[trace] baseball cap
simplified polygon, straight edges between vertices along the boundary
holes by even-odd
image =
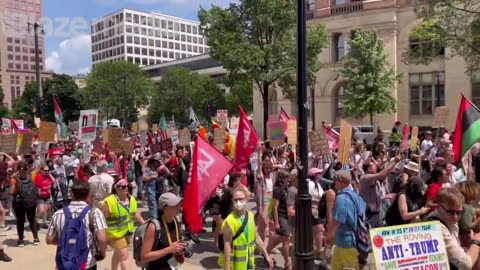
[[[341,170],[336,172],[336,179],[334,180],[347,184],[351,184],[352,178],[350,172]]]
[[[126,179],[121,179],[115,183],[115,187],[124,186],[128,186],[129,183],[128,182]]]
[[[162,208],[166,206],[177,206],[182,203],[183,199],[170,192],[165,192],[167,193],[163,193],[159,198],[158,203],[160,208]]]

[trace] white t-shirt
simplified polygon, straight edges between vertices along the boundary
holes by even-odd
[[[421,148],[423,151],[427,151],[433,146],[433,142],[430,140],[424,139],[426,140],[423,140],[421,144]]]

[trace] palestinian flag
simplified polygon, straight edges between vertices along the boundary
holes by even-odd
[[[54,114],[57,126],[58,134],[60,137],[61,138],[65,138],[68,136],[67,132],[67,127],[64,122],[63,118],[63,114],[59,106],[55,97],[56,96],[53,96],[54,112]]]
[[[453,141],[454,163],[457,164],[459,163],[465,154],[472,146],[475,143],[480,139],[480,112],[478,108],[469,100],[462,95],[462,97],[458,111],[455,131]]]

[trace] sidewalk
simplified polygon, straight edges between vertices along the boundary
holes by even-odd
[[[17,237],[15,229],[5,232],[0,232],[0,239],[4,240],[3,243],[6,247],[6,253],[14,260],[10,263],[0,262],[0,269],[4,270],[37,269],[46,270],[55,269],[55,262],[54,264],[56,250],[56,246],[50,246],[45,244],[45,233],[41,231],[39,235],[41,242],[41,244],[37,246],[33,246],[32,242],[33,240],[30,231],[26,231],[25,237],[26,235],[25,247],[21,248],[16,247]],[[110,270],[112,252],[109,248],[106,259],[97,265],[99,270]],[[197,270],[204,269],[203,267],[186,262],[186,263],[182,265],[182,270]],[[130,270],[138,269],[132,259]]]

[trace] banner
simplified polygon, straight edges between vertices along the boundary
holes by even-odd
[[[197,135],[195,139],[195,144],[193,152],[193,155],[189,178],[184,195],[183,212],[186,223],[189,227],[188,232],[199,233],[202,229],[202,216],[201,211],[205,203],[218,186],[224,179],[228,172],[233,168],[233,164],[211,145],[206,141]]]
[[[449,269],[449,265],[448,258],[442,232],[438,221],[431,222],[417,223],[405,225],[375,228],[370,228],[370,240],[371,240],[376,269],[414,270],[419,269]]]
[[[328,141],[329,146],[331,150],[335,150],[338,149],[339,145],[340,135],[334,130],[323,126],[323,131],[324,131]]]
[[[81,142],[92,142],[95,140],[96,136],[96,130],[98,114],[98,110],[81,110],[80,112],[79,127],[79,137]]]
[[[276,121],[272,122],[269,122],[268,125],[270,132],[270,145],[273,146],[279,146],[284,144],[285,142],[285,127],[286,123],[282,121]],[[288,122],[287,125],[288,127]]]
[[[290,118],[286,112],[284,110],[282,106],[281,108],[278,119],[283,122],[284,122],[284,130],[285,136],[288,136],[288,122],[290,119]]]
[[[4,118],[2,118],[2,126],[4,130],[12,131],[12,119]],[[24,120],[22,119],[18,119],[20,120],[13,120],[18,128],[21,130],[24,129]]]
[[[3,134],[1,135],[0,136],[0,151],[6,153],[15,153],[17,149],[17,134]]]
[[[239,127],[236,140],[235,152],[234,163],[237,170],[247,169],[249,163],[250,157],[256,149],[258,145],[259,141],[258,137],[247,116],[240,106],[240,118]]]

